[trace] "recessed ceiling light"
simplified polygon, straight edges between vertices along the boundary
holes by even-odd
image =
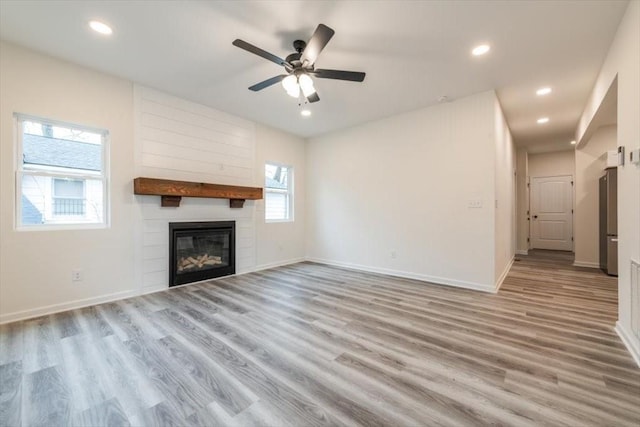
[[[113,31],[111,27],[106,24],[102,22],[93,20],[89,22],[89,25],[91,29],[101,34],[106,35],[111,35]]]
[[[309,117],[311,114],[311,112],[312,111],[304,109],[306,110],[302,110],[300,114],[305,117]]]
[[[541,96],[543,96],[551,93],[552,91],[553,90],[549,87],[545,87],[541,88],[536,91],[536,95]]]
[[[478,56],[483,55],[490,51],[490,46],[486,44],[482,44],[473,48],[472,53],[474,56]]]
[[[576,143],[575,139],[574,141],[573,139],[570,143],[571,145],[575,145]]]
[[[538,124],[544,124],[548,122],[549,122],[549,118],[547,117],[541,117],[543,118],[539,118],[537,121]]]

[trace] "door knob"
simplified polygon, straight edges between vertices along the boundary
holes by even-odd
[[[539,217],[536,215],[534,215],[533,218],[536,219]]]

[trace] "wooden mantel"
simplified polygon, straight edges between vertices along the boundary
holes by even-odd
[[[161,196],[161,206],[166,207],[178,207],[182,197],[217,198],[230,199],[230,208],[242,208],[245,200],[255,200],[263,198],[263,189],[258,187],[250,187],[203,183],[139,177],[134,179],[134,194],[143,195],[156,195]]]

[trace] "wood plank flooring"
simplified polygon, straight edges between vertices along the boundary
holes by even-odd
[[[104,426],[108,425],[197,426],[401,426],[472,425],[637,426],[640,422],[640,371],[613,330],[617,300],[616,280],[594,270],[570,267],[570,255],[539,251],[518,259],[497,295],[306,263],[172,289],[173,290],[0,326],[0,426]]]

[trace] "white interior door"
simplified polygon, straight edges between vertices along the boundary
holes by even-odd
[[[531,248],[572,251],[573,247],[572,235],[573,225],[572,180],[572,176],[558,176],[556,177],[532,177],[530,184],[530,210],[531,232]]]

